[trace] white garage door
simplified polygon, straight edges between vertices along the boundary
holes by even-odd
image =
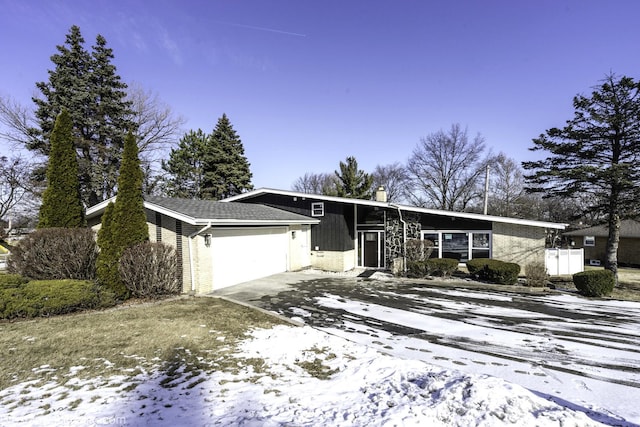
[[[213,290],[218,289],[282,272],[287,271],[288,261],[288,233],[285,227],[267,228],[214,229],[212,233],[212,241],[211,245],[213,270]]]

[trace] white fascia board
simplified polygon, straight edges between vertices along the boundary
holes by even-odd
[[[319,220],[268,220],[248,220],[226,219],[213,219],[209,220],[205,219],[196,219],[195,225],[205,225],[210,224],[214,226],[271,226],[302,225],[319,224]]]
[[[569,225],[567,224],[523,219],[471,213],[449,211],[397,204],[386,202],[380,202],[369,200],[345,198],[339,197],[297,192],[293,191],[272,189],[268,188],[261,188],[252,191],[221,200],[223,202],[228,202],[241,200],[264,194],[272,194],[281,195],[319,200],[331,201],[376,207],[395,209],[399,208],[405,211],[425,213],[435,215],[479,220],[493,222],[548,228],[563,230]]]
[[[389,207],[389,203],[370,200],[360,199],[346,198],[334,196],[329,196],[310,193],[304,193],[292,191],[266,188],[260,188],[251,191],[227,198],[219,201],[224,202],[229,202],[241,200],[264,194],[272,194],[318,200],[325,201],[333,201],[337,202],[371,206],[376,207]]]
[[[425,213],[434,215],[445,216],[495,222],[512,224],[564,230],[569,225],[562,223],[556,223],[541,221],[498,216],[473,213],[447,211],[427,208],[423,208],[406,205],[394,205],[406,211]]]
[[[106,208],[110,202],[115,202],[116,196],[112,197],[86,209],[85,213],[85,217],[90,218],[97,215],[101,214]]]

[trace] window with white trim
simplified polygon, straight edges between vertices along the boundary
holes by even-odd
[[[319,217],[324,216],[324,203],[322,202],[316,202],[311,204],[311,216],[314,217]]]
[[[585,247],[588,246],[592,247],[595,246],[595,236],[584,236],[584,245]]]

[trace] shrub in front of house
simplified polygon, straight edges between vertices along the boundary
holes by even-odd
[[[429,269],[433,274],[444,277],[449,277],[457,270],[458,264],[458,260],[450,258],[435,258],[433,259],[429,259],[425,261]]]
[[[434,247],[432,242],[428,240],[414,239],[408,239],[406,243],[406,255],[407,263],[418,261],[424,261],[430,258],[433,251]]]
[[[410,278],[424,278],[428,276],[430,272],[427,265],[425,261],[407,261],[407,267],[406,276]]]
[[[26,283],[22,283],[14,287],[0,287],[0,318],[7,319],[41,317],[63,314],[99,307],[105,306],[93,282],[78,280],[34,280]]]
[[[520,265],[516,263],[511,263],[493,259],[482,258],[480,259],[472,259],[467,262],[467,268],[474,277],[494,283],[508,285],[512,285],[516,283],[521,269]]]
[[[581,295],[589,297],[599,297],[608,295],[613,291],[615,284],[615,277],[612,271],[604,269],[606,270],[593,270],[577,273],[573,275],[573,282]]]
[[[176,251],[171,247],[161,243],[144,242],[131,247],[124,251],[119,262],[119,271],[123,282],[133,296],[141,298],[158,298],[168,295],[181,293],[180,274]]]
[[[549,276],[544,262],[536,261],[528,263],[525,267],[526,282],[527,286],[536,287],[542,287],[546,286]]]
[[[7,264],[8,271],[31,279],[42,280],[68,279],[85,280],[93,280],[95,276],[95,266],[98,253],[94,231],[88,228],[49,228],[37,230],[25,237],[13,248]]]
[[[29,280],[17,274],[0,274],[0,289],[5,288],[16,288],[23,284],[28,282]]]
[[[485,268],[487,265],[488,258],[474,258],[466,262],[467,269],[470,275],[480,278],[484,273]]]
[[[506,262],[495,260],[489,260],[486,267],[486,277],[488,281],[499,284],[508,285],[512,285],[516,283],[521,269],[520,265],[516,263]]]

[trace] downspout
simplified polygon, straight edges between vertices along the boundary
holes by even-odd
[[[406,259],[406,248],[407,232],[407,228],[406,221],[404,221],[402,215],[400,207],[396,205],[392,204],[388,205],[397,209],[399,217],[399,221],[402,223],[403,227],[403,254],[402,252],[403,258],[403,271],[405,274],[407,270]]]
[[[192,239],[196,236],[210,228],[211,228],[212,224],[210,220],[207,225],[200,230],[195,232],[188,236],[188,245],[189,255],[190,271],[191,291],[195,293],[195,276],[193,259],[192,246]]]

